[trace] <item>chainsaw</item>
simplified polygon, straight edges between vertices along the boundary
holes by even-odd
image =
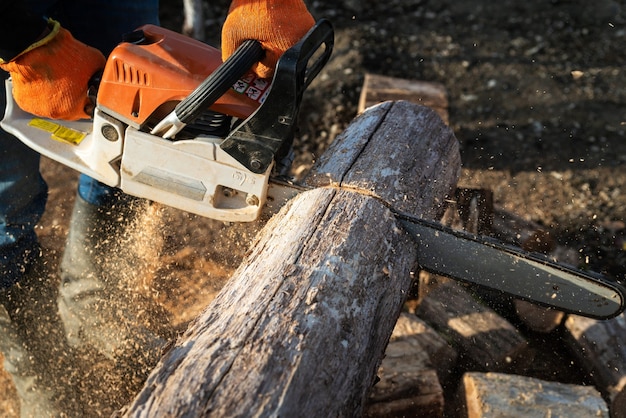
[[[249,69],[263,57],[263,49],[258,41],[246,40],[224,64],[219,50],[201,42],[158,26],[146,25],[127,35],[109,56],[102,72],[90,80],[90,90],[95,106],[92,121],[62,122],[36,118],[20,109],[9,96],[2,127],[41,154],[88,175],[104,184],[122,189],[126,193],[214,219],[235,222],[248,222],[257,219],[266,199],[268,181],[276,162],[288,157],[302,94],[329,58],[333,44],[333,27],[327,20],[321,20],[295,45],[283,54],[276,67],[273,80],[257,79]],[[6,92],[13,91],[9,79]]]
[[[322,19],[295,45],[284,53],[278,62],[272,80],[258,79],[249,69],[264,56],[260,42],[247,40],[223,63],[219,49],[155,25],[146,25],[127,35],[111,53],[102,72],[91,79],[90,90],[94,105],[93,119],[68,122],[38,118],[21,110],[13,100],[11,81],[7,80],[7,108],[1,126],[37,152],[126,193],[206,217],[229,222],[249,222],[258,219],[262,213],[274,213],[288,200],[308,188],[283,179],[290,164],[291,149],[300,103],[305,90],[331,57],[335,33],[329,21]],[[624,311],[626,295],[624,286],[601,275],[572,268],[490,238],[473,235],[403,213],[396,213],[397,219],[415,240],[418,250],[418,264],[425,270],[458,280],[501,291],[515,297],[570,313],[601,319],[614,317]]]

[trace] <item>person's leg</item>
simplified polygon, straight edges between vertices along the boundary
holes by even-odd
[[[143,273],[146,261],[141,253],[136,251],[136,233],[143,227],[137,223],[149,204],[145,201],[128,196],[85,175],[81,175],[72,215],[66,246],[60,266],[59,310],[70,344],[79,349],[93,349],[117,365],[127,377],[124,383],[129,385],[141,383],[160,357],[160,350],[165,341],[149,327],[141,323],[141,318],[153,308],[146,299],[136,294],[133,282]],[[158,23],[158,1],[129,1],[74,0],[59,2],[50,13],[51,17],[56,18],[78,39],[107,53],[122,39],[122,35],[146,23]],[[163,320],[162,316],[153,322]]]
[[[20,403],[20,416],[25,417],[42,417],[83,416],[82,404],[77,402],[76,388],[73,384],[77,372],[73,350],[67,345],[63,326],[60,320],[56,303],[57,287],[54,275],[47,266],[48,257],[42,256],[29,265],[22,278],[14,285],[0,291],[0,350],[4,357],[4,369],[11,375]]]
[[[22,416],[56,416],[60,414],[57,402],[61,400],[63,391],[50,384],[50,363],[56,357],[50,350],[58,354],[63,349],[57,344],[62,333],[56,310],[54,287],[45,265],[34,229],[43,214],[47,197],[47,187],[39,171],[40,155],[24,145],[16,138],[0,129],[0,351],[4,357],[4,368],[11,376],[19,397]],[[3,72],[0,76],[0,119],[4,114],[6,100],[4,79],[7,75]],[[69,354],[65,351],[61,356]]]
[[[3,303],[0,303],[0,350],[4,357],[3,365],[5,370],[11,376],[19,398],[21,416],[43,416],[51,411],[59,411],[54,404],[54,394],[45,385],[41,374],[42,368],[37,365],[30,348],[27,344],[19,326],[14,321]],[[0,296],[3,300],[4,292]],[[5,393],[9,392],[5,388]]]
[[[34,228],[44,212],[47,196],[47,186],[39,172],[40,155],[0,128],[0,287],[8,287],[20,280],[27,267],[39,256],[36,234]],[[4,116],[4,111],[6,104],[6,97],[4,81],[7,75],[0,70],[0,118]]]
[[[71,218],[68,237],[60,268],[59,311],[64,324],[69,343],[75,347],[90,346],[109,359],[139,376],[145,376],[158,360],[161,348],[165,341],[153,331],[158,324],[146,325],[142,323],[146,313],[151,312],[150,302],[136,292],[137,284],[150,261],[144,258],[146,250],[140,236],[144,226],[140,224],[148,209],[148,202],[125,195],[120,190],[108,188],[86,176],[81,176],[79,187]],[[162,316],[153,320],[165,320]],[[134,372],[133,365],[138,369]]]
[[[34,227],[41,217],[46,203],[47,187],[39,172],[39,155],[5,132],[0,130],[0,289],[0,349],[5,356],[5,367],[13,376],[18,391],[22,397],[22,410],[23,414],[47,412],[46,416],[58,416],[59,412],[54,404],[61,396],[45,384],[39,365],[41,345],[33,349],[33,340],[55,340],[56,306],[41,298],[55,299],[51,292],[46,292],[48,275],[43,268],[45,261],[41,259]],[[93,339],[96,345],[106,341],[105,355],[122,350],[130,357],[131,345],[135,352],[147,353],[151,363],[143,365],[141,372],[145,373],[158,358],[156,347],[163,341],[151,333],[144,333],[144,328],[130,326],[128,317],[119,318],[117,328],[90,315],[95,295],[101,307],[102,298],[128,303],[128,296],[123,302],[110,290],[118,286],[110,276],[106,277],[90,258],[94,253],[88,245],[95,244],[95,253],[102,240],[109,239],[114,226],[124,225],[117,215],[128,210],[126,206],[127,197],[123,197],[115,190],[83,175],[80,184],[72,224],[80,226],[71,231],[61,268],[63,277],[59,302],[71,331],[77,317],[86,318],[87,325],[96,323],[105,324],[104,333]],[[83,40],[108,52],[121,39],[121,35],[142,23],[158,23],[158,2],[94,1],[69,2],[60,6],[60,19]],[[56,9],[61,2],[28,1],[42,12],[52,2]],[[4,72],[0,89],[0,117],[5,109]],[[94,293],[90,282],[82,279],[97,277],[102,291]],[[108,309],[108,313],[120,313],[119,304]],[[98,329],[84,333],[84,326],[79,334],[98,335]],[[38,331],[47,326],[48,337]],[[54,358],[49,351],[43,358]],[[85,237],[88,231],[94,232],[90,238]],[[82,258],[82,264],[74,262],[78,258]],[[41,327],[30,328],[33,323]],[[60,341],[57,349],[65,345]],[[52,343],[47,345],[53,351]]]

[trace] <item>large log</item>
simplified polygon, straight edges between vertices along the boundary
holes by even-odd
[[[363,114],[336,141],[316,168],[310,184],[322,183],[333,186],[304,192],[289,202],[260,232],[245,259],[221,292],[162,358],[139,394],[125,412],[129,416],[239,416],[243,415],[308,416],[352,416],[360,413],[411,282],[416,255],[413,242],[396,221],[388,206],[397,206],[400,210],[432,218],[441,212],[441,204],[455,184],[460,170],[458,144],[452,133],[432,111],[424,107],[399,102],[380,105]]]

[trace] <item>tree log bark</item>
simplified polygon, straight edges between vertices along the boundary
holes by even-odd
[[[337,140],[316,167],[309,184],[333,186],[303,192],[289,202],[259,233],[246,258],[216,298],[163,357],[132,404],[125,410],[126,416],[346,416],[359,415],[408,290],[416,257],[414,243],[398,224],[388,206],[432,219],[442,212],[442,203],[455,184],[460,170],[458,144],[452,133],[430,109],[401,102],[381,104],[358,118]]]

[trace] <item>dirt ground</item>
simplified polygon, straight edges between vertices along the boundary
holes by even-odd
[[[535,0],[494,2],[486,0],[389,0],[382,2],[369,0],[321,1],[307,2],[315,18],[328,17],[335,25],[335,50],[331,60],[306,93],[301,111],[293,173],[301,176],[354,117],[365,72],[442,83],[449,91],[450,123],[460,143],[464,169],[459,185],[492,189],[496,205],[549,229],[560,244],[576,251],[580,266],[602,272],[615,279],[626,280],[626,73],[622,67],[626,57],[626,1]],[[211,300],[243,256],[248,242],[260,225],[226,225],[154,204],[143,216],[152,228],[141,228],[143,252],[149,267],[134,275],[140,291],[151,297],[170,312],[172,328],[179,330]],[[44,158],[41,168],[51,188],[47,211],[37,230],[53,268],[63,251],[75,190],[76,173]],[[219,46],[219,27],[225,16],[229,0],[206,3],[208,43]],[[179,31],[182,24],[182,1],[162,0],[162,25]],[[16,405],[7,397],[0,406],[8,416],[15,416]],[[99,410],[105,415],[126,402],[124,398],[113,398],[112,404]]]

